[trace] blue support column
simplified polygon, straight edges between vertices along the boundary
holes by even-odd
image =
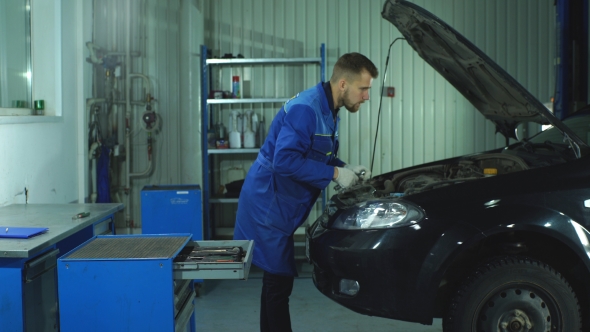
[[[326,81],[326,62],[325,45],[323,42],[320,47],[320,55],[321,59],[320,68],[321,81],[324,82]],[[322,190],[322,212],[323,210],[324,212],[327,199],[327,189]]]
[[[557,55],[556,64],[557,70],[555,96],[554,97],[554,113],[557,118],[561,119],[588,103],[588,0],[557,0],[556,7],[557,16],[556,20]]]
[[[211,227],[209,217],[209,198],[210,194],[209,171],[208,140],[208,126],[209,120],[207,99],[209,94],[208,83],[209,76],[207,62],[207,47],[203,44],[201,47],[201,108],[202,120],[201,130],[202,152],[202,172],[203,184],[202,188],[203,192],[203,236],[205,240],[209,240],[211,236]]]
[[[559,0],[556,6],[557,16],[556,20],[557,56],[556,67],[557,65],[556,89],[554,99],[554,114],[558,119],[562,119],[568,114],[570,89],[568,82],[570,81],[568,49],[569,28],[567,24],[569,20],[569,0]]]

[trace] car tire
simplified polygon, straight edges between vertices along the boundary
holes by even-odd
[[[580,307],[575,293],[562,275],[547,264],[531,258],[510,256],[510,257],[495,258],[480,266],[465,281],[458,289],[443,319],[443,332],[482,332],[511,331],[572,332],[581,330],[581,316]]]

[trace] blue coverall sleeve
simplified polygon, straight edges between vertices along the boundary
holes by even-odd
[[[334,167],[321,162],[304,158],[310,149],[316,128],[316,119],[314,111],[309,106],[303,105],[297,105],[286,114],[283,125],[276,141],[273,163],[274,171],[283,176],[285,176],[297,181],[303,182],[319,189],[323,189],[327,187],[332,179],[334,172]]]
[[[330,165],[340,167],[345,167],[343,166],[347,164],[338,158],[335,158],[330,164]]]

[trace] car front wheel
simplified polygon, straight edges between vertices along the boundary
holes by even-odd
[[[581,316],[579,304],[575,294],[569,284],[560,274],[547,264],[533,259],[521,257],[503,257],[493,259],[479,267],[464,283],[459,289],[452,300],[443,321],[443,331],[448,332],[494,332],[498,331],[507,332],[525,332],[530,331],[551,332],[555,331],[566,332],[581,331]]]

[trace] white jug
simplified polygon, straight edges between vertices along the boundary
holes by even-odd
[[[229,144],[230,148],[241,148],[241,134],[237,127],[238,127],[238,112],[240,111],[234,110],[231,111],[232,122],[232,126],[231,131],[229,134]]]
[[[252,110],[248,110],[247,112],[246,110],[246,115],[245,122],[246,124],[244,132],[244,148],[254,148],[255,146],[255,134],[251,127],[252,127],[252,116],[253,112]]]

